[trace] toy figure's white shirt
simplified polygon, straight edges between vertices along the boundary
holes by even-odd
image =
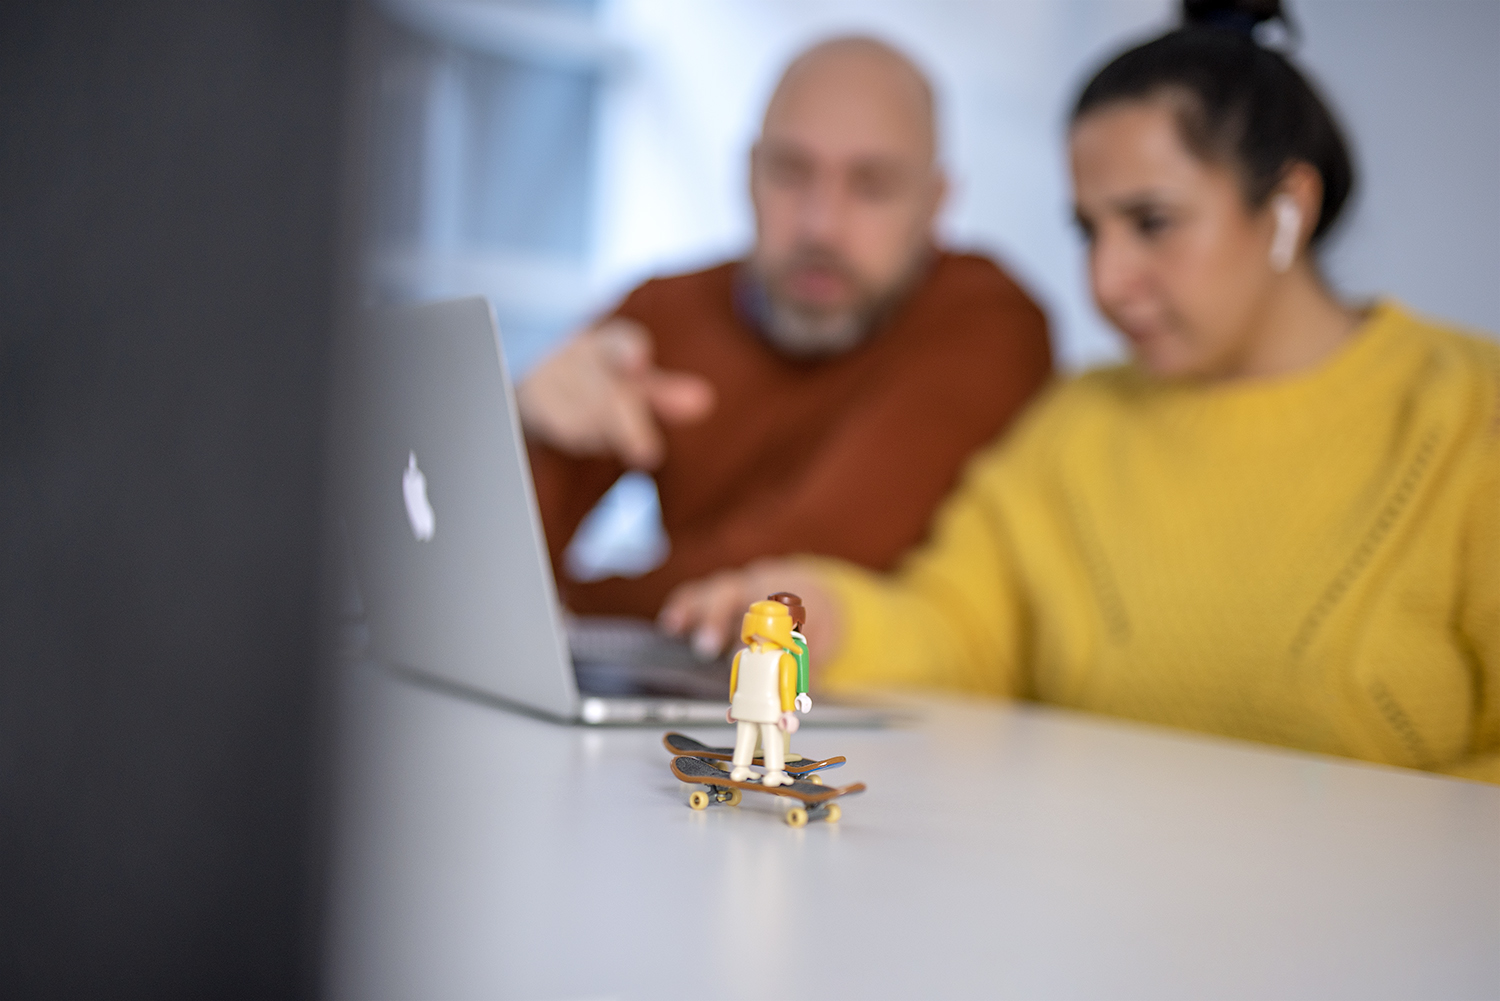
[[[781,715],[779,666],[783,651],[774,647],[760,653],[748,648],[740,653],[736,689],[731,708],[731,714],[739,722],[776,723]]]

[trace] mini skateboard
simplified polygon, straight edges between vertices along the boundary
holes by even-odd
[[[738,781],[731,779],[711,762],[697,757],[681,756],[674,758],[671,764],[672,773],[683,782],[704,785],[707,790],[695,790],[690,794],[688,804],[693,810],[704,810],[712,801],[736,805],[742,800],[742,790],[766,793],[800,802],[801,806],[788,806],[785,815],[787,825],[800,828],[814,818],[835,823],[841,816],[840,805],[831,801],[842,796],[863,791],[866,787],[862,782],[840,787],[828,787],[798,779],[786,785],[767,786],[758,781]]]
[[[667,749],[675,755],[691,757],[706,760],[728,762],[732,759],[733,747],[710,747],[695,739],[679,733],[669,732],[662,739]],[[809,775],[812,782],[820,785],[821,777],[811,773],[842,766],[846,761],[845,756],[836,756],[825,759],[817,760],[806,758],[785,762],[784,769],[790,775]],[[751,762],[755,765],[764,766],[763,756],[757,755]],[[716,766],[722,771],[728,771],[722,766]]]

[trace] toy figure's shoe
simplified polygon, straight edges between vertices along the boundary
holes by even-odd
[[[774,772],[769,772],[762,778],[762,783],[767,786],[786,785],[791,784],[794,780],[788,776],[785,772],[778,771]]]
[[[747,781],[751,779],[754,774],[748,766],[737,766],[730,771],[730,778],[735,781]]]

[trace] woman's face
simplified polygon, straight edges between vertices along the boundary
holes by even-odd
[[[1072,127],[1070,148],[1077,219],[1088,243],[1091,288],[1098,307],[1129,341],[1139,365],[1163,379],[1229,379],[1244,370],[1256,345],[1252,344],[1274,277],[1267,258],[1274,228],[1270,210],[1252,212],[1247,206],[1237,178],[1230,168],[1199,159],[1182,144],[1171,100],[1164,98],[1111,104],[1084,116]]]

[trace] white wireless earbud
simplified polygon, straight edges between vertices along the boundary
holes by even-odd
[[[1269,265],[1275,273],[1284,273],[1289,270],[1295,258],[1302,222],[1302,213],[1294,200],[1288,194],[1279,194],[1272,200],[1272,209],[1275,219],[1275,230],[1269,252]]]

